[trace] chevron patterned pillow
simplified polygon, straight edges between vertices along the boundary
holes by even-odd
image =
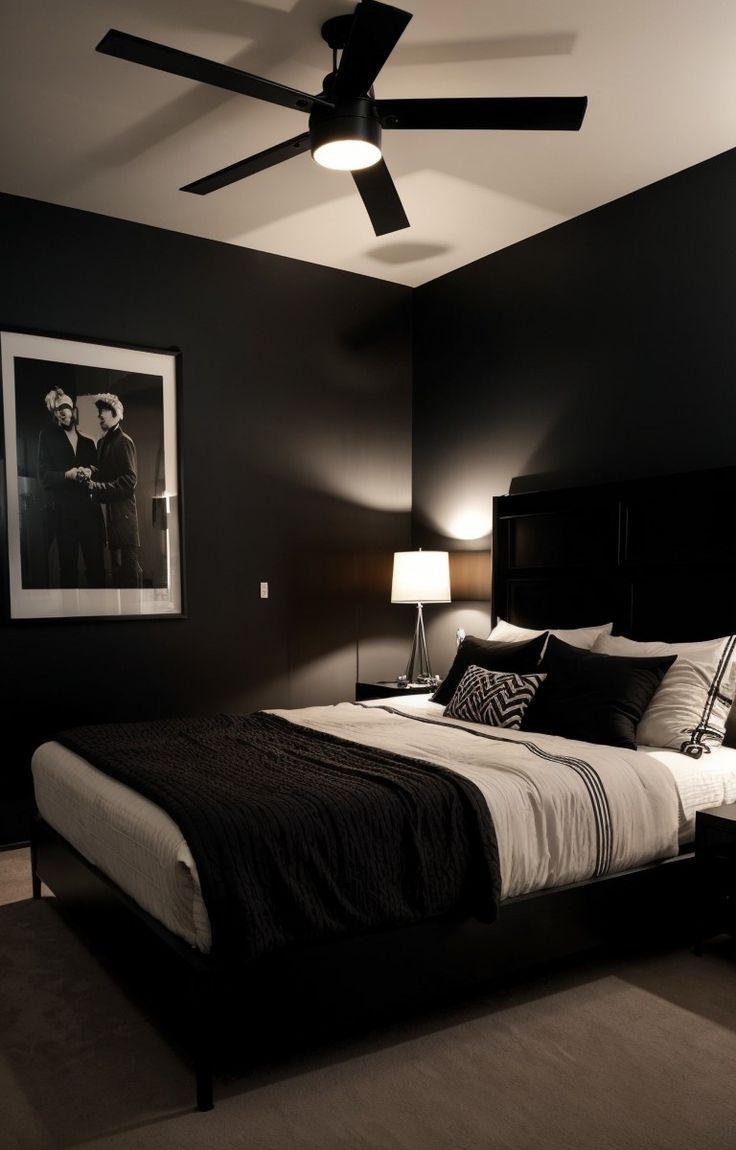
[[[472,664],[465,672],[443,715],[509,729],[519,729],[525,712],[546,675],[541,673],[523,675],[511,672],[496,672],[487,670]]]

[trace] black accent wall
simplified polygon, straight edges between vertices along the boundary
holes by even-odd
[[[14,197],[0,195],[0,325],[165,349],[178,346],[182,352],[181,428],[187,616],[184,620],[0,623],[0,674],[4,750],[0,770],[0,843],[19,837],[18,816],[28,788],[28,756],[35,745],[61,727],[86,722],[318,703],[351,698],[357,675],[375,679],[404,664],[406,643],[397,641],[397,611],[388,604],[391,553],[410,543],[411,377],[411,292],[407,288],[275,256]],[[271,598],[259,599],[259,581],[269,580]]]
[[[458,546],[453,536],[469,515],[479,526],[470,547],[489,546],[491,496],[516,490],[564,486],[736,464],[736,151],[730,151],[547,231],[417,289],[414,294],[413,506],[415,545]],[[453,609],[444,609],[435,619],[435,649],[441,660],[452,632]],[[681,547],[699,547],[698,524],[682,519]]]

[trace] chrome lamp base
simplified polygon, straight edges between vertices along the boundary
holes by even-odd
[[[406,668],[406,678],[408,684],[435,686],[437,681],[431,671],[423,619],[422,603],[417,603],[417,618],[411,651]]]

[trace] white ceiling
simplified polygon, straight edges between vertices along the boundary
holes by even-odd
[[[384,132],[384,154],[411,222],[410,229],[376,239],[349,174],[327,172],[312,161],[308,152],[206,197],[182,193],[179,186],[307,130],[304,115],[96,53],[95,45],[110,27],[238,67],[310,93],[318,93],[332,57],[319,32],[325,18],[353,9],[347,0],[0,0],[0,191],[57,203],[415,286],[736,145],[736,4],[731,0],[426,0],[398,0],[414,17],[375,84],[377,97],[588,95],[589,106],[581,132]]]

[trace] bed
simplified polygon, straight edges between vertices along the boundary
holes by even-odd
[[[449,704],[426,695],[227,719],[206,729],[215,749],[245,739],[278,739],[278,763],[288,742],[309,758],[324,743],[361,777],[386,755],[413,779],[415,761],[457,777],[462,794],[438,799],[434,837],[459,802],[473,804],[461,837],[480,840],[465,869],[480,877],[471,892],[458,864],[458,880],[390,901],[388,918],[366,917],[338,890],[342,917],[333,936],[322,927],[336,915],[288,893],[289,913],[263,926],[264,910],[246,933],[225,937],[210,875],[200,875],[190,844],[200,833],[173,797],[173,818],[117,771],[124,732],[113,730],[106,745],[79,743],[76,735],[39,747],[33,765],[38,811],[31,847],[35,896],[42,880],[67,904],[122,907],[163,944],[175,963],[191,976],[189,1001],[199,1109],[213,1106],[212,1060],[217,1028],[212,1008],[214,984],[227,977],[259,979],[276,968],[284,975],[293,957],[302,978],[311,958],[322,973],[364,962],[371,973],[383,966],[392,984],[398,964],[415,981],[431,956],[437,959],[433,973],[453,967],[485,977],[598,941],[687,925],[693,913],[693,827],[695,810],[736,800],[736,749],[711,731],[726,722],[734,652],[725,640],[736,631],[736,614],[731,595],[736,558],[730,532],[722,531],[736,492],[736,468],[591,487],[518,493],[494,500],[493,630],[488,649],[495,660],[504,635],[515,659],[524,645],[544,644],[544,659],[589,659],[586,668],[630,662],[636,673],[664,675],[692,663],[669,654],[669,643],[701,644],[719,636],[716,663],[728,676],[714,681],[707,717],[683,743],[659,737],[661,745],[611,746],[596,728],[593,741],[574,737],[580,712],[558,697],[555,713],[569,709],[573,725],[564,737],[550,729],[502,728],[480,721],[472,708],[485,649],[481,638],[457,671],[465,713],[447,713]],[[146,744],[175,758],[173,729],[155,724],[144,731]],[[589,643],[574,655],[581,628],[605,621]],[[269,872],[268,882],[288,888],[289,874]],[[361,808],[346,835],[353,840],[366,814]],[[486,803],[495,841],[484,841]],[[657,639],[654,648],[618,647]],[[642,728],[660,737],[662,722]],[[682,524],[695,525],[687,543]],[[399,874],[407,862],[390,863]]]

